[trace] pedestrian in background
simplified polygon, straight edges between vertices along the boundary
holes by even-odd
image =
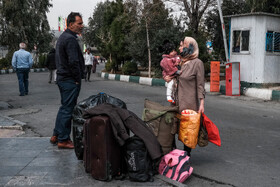
[[[18,79],[20,96],[28,95],[29,89],[29,73],[31,66],[32,68],[33,62],[32,57],[30,53],[25,50],[26,48],[26,44],[23,42],[19,44],[20,49],[18,51],[14,52],[12,59],[12,66],[16,71],[16,72]]]
[[[53,81],[55,84],[56,82],[56,69],[55,54],[55,50],[53,47],[49,53],[46,60],[46,67],[48,68],[49,72],[49,79],[48,83],[51,83]]]
[[[74,147],[73,143],[70,138],[71,128],[72,113],[77,101],[80,91],[81,85],[81,81],[84,77],[84,64],[85,64],[83,56],[81,49],[77,40],[77,34],[81,34],[83,29],[83,22],[82,17],[80,13],[72,12],[67,16],[67,29],[62,33],[57,42],[56,47],[56,56],[55,56],[57,71],[57,85],[58,85],[61,97],[61,106],[59,109],[57,116],[54,130],[53,135],[49,141],[53,144],[58,144],[58,148],[73,149]]]
[[[92,54],[91,53],[90,48],[88,48],[87,50],[86,48],[86,53],[84,54],[85,64],[86,71],[85,72],[85,81],[89,81],[90,83],[90,77],[93,65],[93,60],[94,58]]]
[[[180,51],[181,61],[180,66],[181,64],[181,73],[178,78],[178,84],[177,89],[173,91],[176,93],[175,102],[178,107],[179,105],[179,112],[181,113],[183,110],[188,109],[193,110],[199,113],[204,113],[204,105],[205,91],[204,84],[205,86],[204,77],[204,65],[202,61],[198,58],[199,52],[198,44],[194,38],[190,37],[185,37],[184,41],[181,41],[179,49]],[[184,149],[190,157],[191,148],[184,145]],[[168,82],[172,80],[172,76],[167,76],[163,79]]]
[[[96,73],[96,68],[97,64],[99,64],[98,60],[97,60],[96,56],[93,56],[93,60],[92,73]]]

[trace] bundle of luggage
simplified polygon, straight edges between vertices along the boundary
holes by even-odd
[[[130,180],[142,182],[149,181],[153,181],[153,175],[157,173],[158,165],[162,156],[162,152],[161,147],[154,134],[145,123],[144,121],[137,117],[138,116],[126,109],[126,105],[123,101],[103,93],[99,93],[98,95],[92,96],[76,105],[73,114],[73,138],[75,147],[75,151],[77,158],[84,161],[85,171],[91,174],[94,179],[105,181],[109,181],[113,179],[122,179],[128,175]],[[130,130],[135,136],[130,136]]]
[[[142,182],[149,181],[153,181],[153,175],[158,173],[172,179],[183,183],[191,174],[193,169],[190,165],[188,156],[185,151],[175,149],[175,135],[178,131],[177,126],[178,122],[176,118],[178,107],[166,106],[145,99],[143,115],[141,119],[131,111],[127,110],[125,103],[119,99],[103,93],[97,95],[92,96],[85,100],[78,103],[75,108],[73,114],[73,137],[75,148],[75,152],[78,159],[84,161],[85,171],[91,174],[94,179],[105,181],[109,181],[113,179],[122,179],[128,176],[130,180]],[[130,130],[135,135],[130,137]]]

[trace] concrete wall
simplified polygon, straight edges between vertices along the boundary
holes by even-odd
[[[230,50],[230,62],[240,62],[240,80],[245,82],[254,83],[280,83],[280,53],[276,54],[267,53],[265,50],[266,34],[267,30],[280,31],[280,18],[263,15],[252,15],[248,16],[232,17],[231,20],[231,43],[230,45],[232,49],[233,43],[233,30],[250,30],[249,47],[249,52],[245,52],[235,53]]]

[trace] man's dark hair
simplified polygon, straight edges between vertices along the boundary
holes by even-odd
[[[71,24],[69,23],[74,23],[76,20],[76,16],[78,16],[82,18],[81,14],[77,12],[72,12],[68,15],[67,20],[67,27]]]

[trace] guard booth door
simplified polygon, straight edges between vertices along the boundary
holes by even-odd
[[[231,96],[240,96],[240,62],[233,62],[231,63],[227,63],[226,66],[226,95]]]

